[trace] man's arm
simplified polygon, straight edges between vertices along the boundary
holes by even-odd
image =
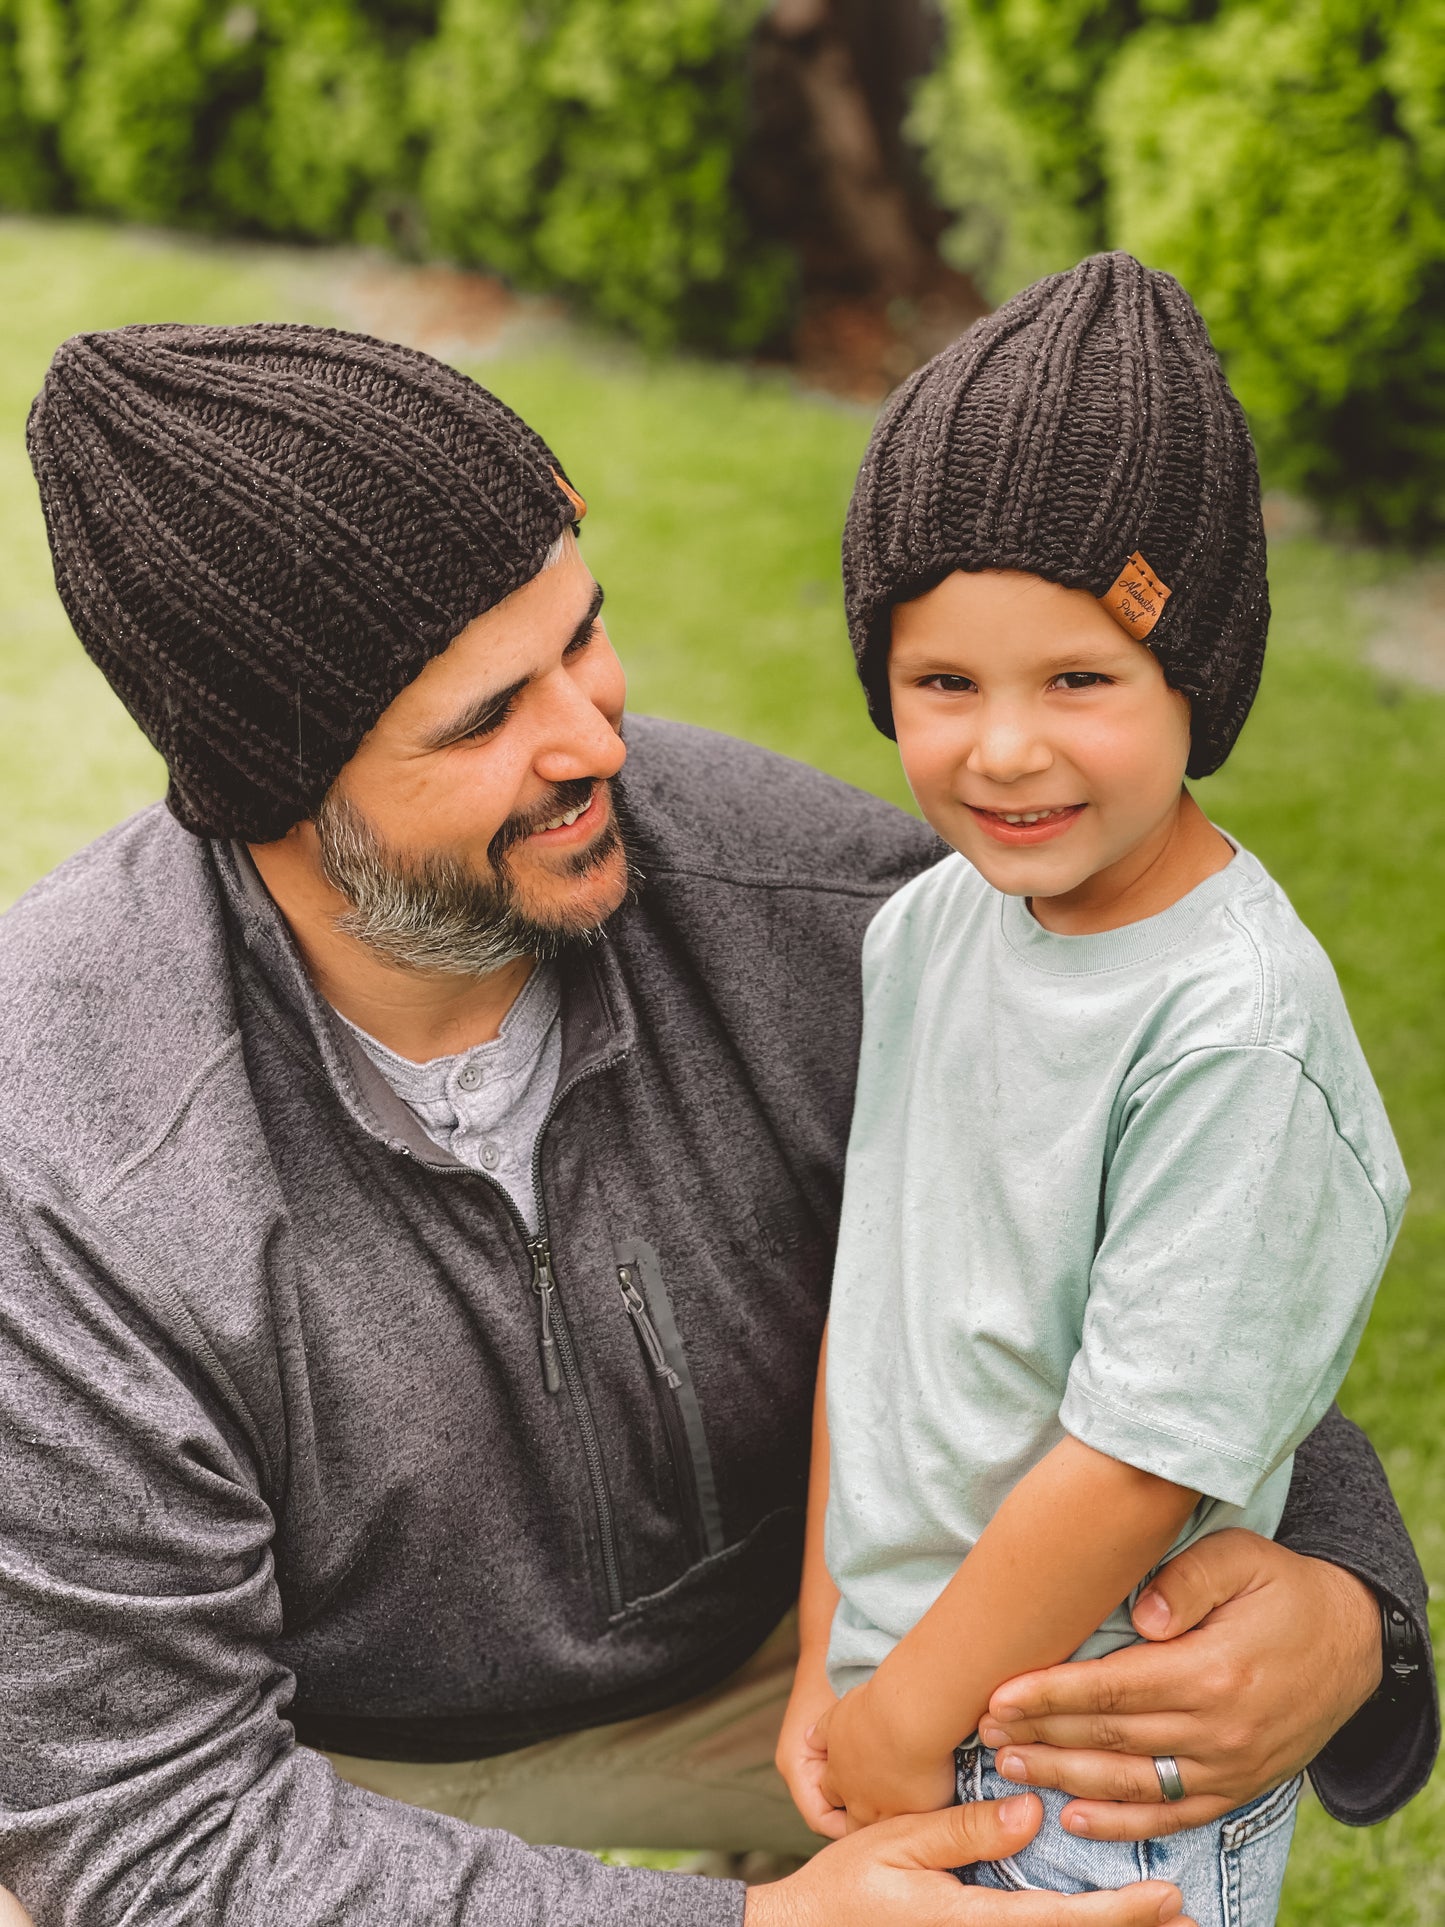
[[[1384,1690],[1341,1727],[1313,1762],[1310,1776],[1323,1806],[1332,1817],[1348,1825],[1372,1825],[1388,1817],[1424,1788],[1440,1747],[1440,1712],[1429,1626],[1426,1581],[1379,1458],[1369,1438],[1335,1406],[1297,1450],[1292,1483],[1276,1542],[1299,1554],[1328,1563],[1360,1580],[1386,1610],[1402,1613],[1409,1622],[1421,1669],[1408,1679],[1384,1682]],[[1370,1619],[1369,1636],[1379,1631]]]
[[[963,1805],[940,1813],[886,1823],[828,1849],[792,1877],[750,1890],[742,1927],[1161,1927],[1198,1927],[1180,1914],[1178,1889],[1156,1880],[1117,1890],[1075,1895],[1001,1893],[961,1887],[951,1869],[1016,1854],[1035,1834],[1042,1819],[1042,1804],[1029,1795],[1002,1802]],[[36,1927],[9,1891],[0,1887],[0,1927]],[[664,1927],[669,1915],[638,1911],[636,1927]],[[546,1922],[582,1927],[583,1916],[570,1912],[545,1916]],[[506,1919],[526,1918],[530,1927],[541,1927],[542,1916],[512,1913]],[[692,1881],[693,1887],[716,1886],[714,1882]]]
[[[267,1489],[248,1448],[246,1418],[202,1342],[187,1351],[146,1316],[144,1283],[109,1243],[102,1263],[95,1226],[61,1193],[15,1199],[0,1177],[0,1697],[0,1866],[40,1927],[103,1927],[141,1918],[151,1927],[215,1927],[244,1920],[307,1927],[322,1919],[405,1927],[739,1927],[744,1899],[741,1885],[603,1865],[583,1852],[529,1848],[513,1837],[378,1797],[344,1783],[320,1755],[298,1747],[284,1715],[294,1682],[266,1651],[282,1630]]]
[[[96,1262],[93,1230],[63,1197],[22,1211],[0,1181],[0,1680],[6,1715],[0,1749],[0,1868],[24,1905],[0,1888],[0,1920],[33,1927],[214,1927],[263,1919],[271,1927],[313,1927],[321,1920],[389,1927],[744,1927],[791,1927],[1145,1927],[1178,1914],[1178,1892],[1159,1882],[1079,1897],[988,1894],[961,1887],[946,1868],[1015,1851],[1037,1830],[1042,1810],[1034,1799],[960,1809],[831,1846],[799,1874],[746,1896],[742,1884],[603,1865],[586,1853],[542,1847],[373,1795],[341,1781],[321,1757],[297,1747],[283,1714],[293,1682],[266,1654],[282,1623],[271,1552],[272,1517],[219,1368],[200,1346],[185,1356],[150,1326],[122,1261]]]

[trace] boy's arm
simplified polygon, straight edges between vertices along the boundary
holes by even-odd
[[[802,1817],[813,1830],[827,1837],[838,1838],[844,1830],[843,1815],[835,1813],[819,1787],[826,1754],[808,1736],[836,1701],[826,1674],[826,1658],[838,1593],[827,1571],[824,1554],[824,1530],[828,1496],[830,1451],[826,1414],[826,1370],[827,1336],[825,1329],[816,1380],[802,1584],[799,1603],[799,1661],[774,1760]]]
[[[994,1689],[1013,1674],[1065,1660],[1167,1552],[1197,1504],[1199,1494],[1104,1455],[1066,1436],[1011,1492],[938,1600],[887,1658],[867,1685],[845,1698],[823,1724],[829,1759],[821,1791],[856,1824],[947,1804],[953,1793],[952,1750],[975,1729]]]
[[[825,1327],[817,1372],[812,1424],[810,1472],[806,1516],[804,1560],[800,1602],[799,1642],[802,1659],[813,1659],[821,1669],[825,1661],[839,1593],[828,1572],[824,1552],[824,1535],[829,1488],[830,1452],[826,1405],[827,1331]]]

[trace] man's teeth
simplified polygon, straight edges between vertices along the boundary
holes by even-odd
[[[591,797],[587,801],[542,825],[541,830],[545,832],[572,825],[577,819],[590,806]]]

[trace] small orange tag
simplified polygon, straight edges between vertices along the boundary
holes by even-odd
[[[1152,571],[1138,551],[1131,555],[1110,589],[1097,600],[1127,633],[1139,640],[1148,636],[1156,625],[1171,591]]]
[[[556,470],[551,470],[552,476],[558,487],[572,504],[576,512],[576,518],[579,522],[587,513],[587,506],[585,501]]]

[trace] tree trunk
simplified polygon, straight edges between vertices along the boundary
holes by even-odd
[[[881,392],[984,310],[974,288],[942,262],[936,247],[947,218],[931,199],[919,156],[902,134],[911,89],[936,58],[943,28],[932,0],[774,0],[758,27],[753,52],[753,133],[742,169],[742,189],[756,228],[788,244],[801,264],[802,310],[793,354],[850,364],[832,384],[867,394]]]

